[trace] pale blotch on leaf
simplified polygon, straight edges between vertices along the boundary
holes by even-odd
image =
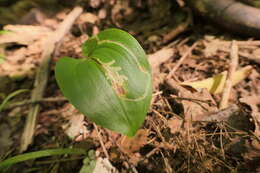
[[[124,75],[118,73],[122,70],[122,68],[117,66],[112,66],[115,64],[115,60],[113,60],[111,61],[106,63],[99,61],[104,69],[105,70],[105,74],[108,80],[111,82],[112,86],[115,90],[118,95],[125,95],[125,91],[123,87],[123,84],[129,79]]]

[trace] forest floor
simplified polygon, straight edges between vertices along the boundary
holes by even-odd
[[[52,16],[48,16],[36,9],[30,11],[19,25],[6,25],[2,28],[9,31],[0,32],[0,104],[0,160],[4,160],[13,156],[18,155],[21,150],[21,140],[29,112],[38,105],[40,110],[37,116],[36,128],[33,132],[34,139],[24,153],[54,148],[82,148],[88,151],[89,155],[66,155],[35,159],[13,165],[7,172],[79,172],[85,165],[88,170],[91,162],[103,161],[98,172],[111,173],[114,168],[120,173],[129,172],[149,173],[196,172],[260,172],[260,136],[260,58],[260,40],[235,35],[217,28],[211,24],[206,24],[197,17],[192,21],[192,14],[184,8],[174,7],[173,3],[167,4],[161,3],[156,6],[142,3],[132,4],[122,1],[112,1],[105,3],[94,1],[80,15],[71,27],[69,32],[56,44],[52,53],[47,85],[44,90],[42,98],[33,104],[30,100],[34,87],[35,75],[42,63],[43,57],[43,52],[50,49],[49,44],[43,44],[50,39],[49,35],[56,31],[72,9],[63,10]],[[129,138],[95,125],[73,107],[63,96],[56,83],[54,75],[55,62],[61,57],[67,56],[77,58],[82,57],[81,46],[89,37],[107,28],[112,27],[120,28],[129,32],[140,42],[146,52],[153,71],[153,95],[150,109],[143,125],[134,138]],[[107,158],[109,169],[102,158]]]

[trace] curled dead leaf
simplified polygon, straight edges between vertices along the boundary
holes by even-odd
[[[217,94],[222,92],[224,87],[225,80],[226,80],[227,73],[226,71],[224,72],[219,74],[211,78],[208,78],[200,81],[192,82],[184,82],[180,84],[190,86],[194,88],[204,88],[208,89],[209,92],[213,94]],[[251,67],[253,66],[247,66],[235,72],[234,77],[232,83],[233,87],[235,85],[246,78],[251,72],[253,68]]]

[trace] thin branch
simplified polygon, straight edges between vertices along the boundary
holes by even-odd
[[[166,78],[167,79],[171,78],[175,72],[180,66],[183,62],[191,53],[193,49],[197,46],[198,42],[195,42],[183,55],[176,64],[173,68],[169,73]]]
[[[236,112],[240,111],[240,109],[237,105],[233,104],[228,107],[219,111],[203,117],[200,121],[207,121],[211,122],[216,121],[218,122],[227,121],[229,118],[231,116]]]
[[[50,35],[49,36],[46,40],[43,46],[44,50],[41,56],[42,62],[36,74],[36,76],[34,84],[35,89],[32,91],[31,100],[33,102],[42,99],[44,91],[45,90],[48,79],[49,71],[49,64],[57,43],[61,41],[62,39],[69,31],[74,22],[81,13],[82,13],[83,9],[80,7],[75,7],[68,15],[65,19],[59,26],[57,30]],[[31,108],[27,117],[25,126],[24,131],[21,138],[20,152],[21,152],[25,151],[32,142],[33,140],[34,128],[35,130],[37,116],[40,109],[40,104],[36,104],[31,106]]]
[[[97,131],[97,135],[102,148],[104,153],[107,158],[108,159],[109,159],[109,155],[106,149],[103,141],[97,126],[94,122],[93,124],[96,131]]]
[[[56,102],[69,101],[64,97],[51,97],[47,98],[43,98],[40,100],[34,100],[36,101],[28,100],[22,101],[9,104],[6,106],[5,106],[3,110],[12,109],[18,107],[24,106],[32,104],[39,104],[49,102]]]
[[[232,41],[231,46],[231,50],[230,55],[231,59],[230,66],[227,76],[222,97],[220,104],[220,109],[224,109],[224,108],[228,107],[228,102],[230,95],[230,94],[232,87],[232,83],[234,76],[234,74],[238,65],[238,59],[239,61],[238,54],[238,46],[236,42],[237,41]]]
[[[256,63],[260,64],[260,58],[256,56],[255,56],[252,54],[247,53],[239,51],[238,50],[238,55],[243,58],[248,60],[256,62]],[[219,50],[225,52],[229,53],[230,51],[230,49],[224,47],[220,47],[222,48],[219,48]]]

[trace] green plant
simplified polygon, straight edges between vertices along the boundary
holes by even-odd
[[[12,157],[0,162],[0,171],[3,171],[4,173],[4,169],[6,171],[9,167],[17,163],[33,159],[35,159],[50,156],[60,155],[67,154],[86,154],[86,151],[82,149],[78,148],[60,148],[58,149],[51,149],[39,151],[27,153],[22,154]]]
[[[75,59],[67,57],[61,58],[57,63],[55,70],[56,79],[60,88],[63,93],[76,108],[94,122],[101,126],[121,133],[128,136],[134,136],[136,132],[143,122],[150,105],[152,93],[152,87],[151,70],[145,52],[135,38],[126,32],[118,29],[107,29],[92,37],[84,43],[82,48],[85,58],[81,59]]]
[[[13,92],[6,97],[4,99],[0,105],[0,113],[6,105],[9,101],[9,100],[18,95],[25,92],[30,91],[27,89],[20,89],[18,90],[17,90]]]

